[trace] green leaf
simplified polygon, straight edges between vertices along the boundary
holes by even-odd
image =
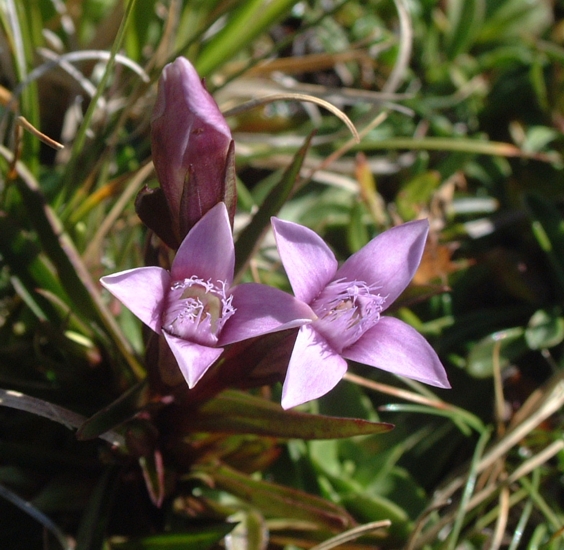
[[[310,145],[313,133],[306,140],[304,144],[297,152],[292,162],[283,174],[279,182],[274,186],[249,224],[242,231],[235,245],[236,260],[235,273],[237,274],[243,269],[253,252],[264,231],[269,227],[271,216],[277,214],[293,191],[295,183]]]
[[[558,210],[553,203],[543,197],[536,195],[529,195],[524,199],[530,216],[533,233],[542,249],[547,255],[552,267],[554,271],[554,275],[560,284],[561,289],[564,293],[564,221]]]
[[[128,0],[125,8],[125,12],[112,45],[110,56],[106,64],[98,85],[85,113],[72,145],[71,155],[65,170],[63,184],[63,191],[60,196],[60,200],[63,201],[71,196],[75,185],[75,179],[80,168],[81,154],[85,147],[88,131],[89,130],[98,106],[99,101],[105,91],[110,77],[114,74],[115,60],[116,56],[121,48],[125,37],[125,32],[131,20],[131,16],[135,6],[136,0]]]
[[[137,2],[133,7],[131,14],[130,26],[126,28],[125,39],[126,48],[129,56],[133,59],[141,59],[143,56],[143,47],[147,44],[152,22],[155,22],[154,16],[155,8],[155,0],[137,0]]]
[[[212,37],[199,54],[195,63],[198,73],[203,77],[209,76],[213,71],[230,59],[261,33],[266,31],[276,21],[289,11],[293,5],[297,3],[297,0],[271,0],[267,2],[263,0],[248,0],[240,3],[232,13],[224,27]]]
[[[558,161],[557,156],[551,156],[523,151],[518,147],[510,143],[471,138],[433,137],[416,138],[408,137],[395,137],[376,141],[367,139],[363,140],[362,144],[352,148],[353,151],[362,150],[366,152],[371,151],[390,149],[420,150],[427,151],[444,151],[497,156],[531,158],[546,161]]]
[[[37,317],[42,320],[49,320],[55,323],[60,320],[56,310],[43,295],[37,294],[37,288],[48,289],[63,299],[67,300],[55,273],[38,248],[30,239],[26,237],[22,227],[11,216],[0,214],[0,254],[3,260],[9,267],[11,276],[17,278],[13,282],[17,291]]]
[[[386,519],[391,520],[392,524],[389,531],[391,536],[406,539],[412,529],[412,523],[404,510],[389,499],[376,495],[365,495],[356,493],[344,496],[341,501],[344,506],[352,513],[362,521],[376,521]]]
[[[351,251],[355,252],[359,250],[370,240],[367,229],[363,221],[365,210],[364,206],[360,203],[355,201],[352,207],[350,221],[347,227],[347,236],[348,246]]]
[[[560,136],[559,132],[552,128],[541,126],[533,126],[527,130],[527,133],[525,137],[525,141],[523,144],[523,150],[530,152],[538,152],[544,149],[548,144],[556,139]]]
[[[27,395],[16,391],[0,389],[0,405],[11,408],[28,412],[51,420],[59,423],[70,429],[76,428],[84,423],[84,417],[79,414],[62,407],[39,398]],[[97,436],[117,446],[123,445],[123,438],[118,434],[106,431]]]
[[[503,0],[486,3],[488,14],[477,39],[481,42],[509,40],[519,40],[525,31],[531,36],[538,34],[551,25],[554,20],[549,2],[529,2],[521,0]]]
[[[447,38],[447,52],[448,58],[452,60],[458,55],[467,51],[471,48],[474,40],[481,28],[483,23],[485,11],[485,4],[484,0],[450,0],[447,5],[447,14],[450,25],[449,32]]]
[[[397,195],[396,202],[398,211],[403,219],[407,220],[415,218],[418,213],[418,206],[428,204],[431,198],[433,192],[437,189],[441,182],[440,174],[435,171],[429,171],[416,176],[405,184]]]
[[[509,365],[512,360],[519,356],[527,350],[524,338],[524,329],[521,327],[516,327],[494,333],[484,338],[474,345],[468,356],[467,364],[466,368],[469,374],[477,378],[486,378],[492,376],[494,367],[493,363],[497,347],[499,346],[499,364],[501,369]]]
[[[224,523],[217,525],[209,526],[202,529],[195,529],[190,532],[184,533],[170,533],[140,538],[123,542],[112,542],[111,547],[114,550],[206,550],[216,544],[224,537],[235,527],[236,523]]]
[[[146,402],[148,387],[146,381],[142,381],[131,388],[116,400],[96,413],[82,424],[78,430],[76,435],[79,440],[86,440],[95,438],[113,429],[133,417]]]
[[[341,531],[354,525],[354,521],[344,509],[326,500],[295,489],[286,487],[273,483],[255,479],[221,464],[212,466],[205,466],[196,469],[195,474],[213,480],[214,488],[224,490],[254,506],[267,517],[291,518],[297,520],[309,521],[329,531]]]
[[[77,537],[76,547],[94,550],[102,549],[105,541],[105,530],[113,503],[114,492],[118,485],[118,478],[121,472],[121,467],[111,466],[106,469],[99,479],[90,497],[81,519]]]
[[[115,343],[130,368],[130,374],[140,378],[144,375],[143,371],[113,317],[106,309],[88,270],[84,264],[69,235],[64,232],[61,222],[47,203],[36,180],[21,162],[16,162],[17,176],[15,183],[44,253],[54,265],[61,285],[68,296],[72,298],[73,307],[76,313],[93,326],[103,327]],[[0,154],[10,163],[13,159],[12,153],[0,145]]]
[[[545,310],[538,310],[531,318],[525,331],[525,339],[528,346],[532,349],[544,349],[553,347],[561,343],[564,339],[564,318],[558,315],[553,312],[549,312]]]
[[[292,411],[285,411],[278,405],[270,401],[241,392],[228,390],[202,406],[190,420],[189,426],[192,431],[249,434],[254,434],[280,438],[325,439],[343,438],[361,435],[384,433],[393,428],[391,424],[367,421],[361,419],[316,415]]]

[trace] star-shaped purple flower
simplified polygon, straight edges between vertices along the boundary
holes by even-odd
[[[312,230],[297,224],[273,218],[272,222],[279,253],[296,297],[310,306],[317,318],[314,322],[301,326],[289,364],[283,388],[282,407],[287,409],[324,395],[340,381],[347,369],[346,358],[435,386],[446,388],[450,387],[445,371],[436,353],[422,336],[414,329],[397,318],[380,316],[409,284],[420,262],[428,231],[427,220],[410,222],[383,232],[352,256],[339,268],[335,256],[323,240]]]
[[[151,329],[164,336],[190,388],[194,386],[223,351],[222,346],[263,334],[300,326],[314,318],[309,307],[292,296],[277,289],[260,284],[250,283],[232,287],[235,257],[233,240],[227,210],[224,203],[219,203],[206,213],[193,227],[180,245],[169,272],[161,267],[141,267],[103,277],[101,283]]]

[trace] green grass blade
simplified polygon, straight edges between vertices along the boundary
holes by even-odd
[[[196,68],[202,77],[208,76],[215,70],[229,60],[242,49],[250,44],[252,40],[265,31],[275,22],[290,10],[297,0],[274,0],[267,2],[263,0],[249,0],[240,3],[238,8],[234,11],[226,25],[203,47],[195,63]]]
[[[92,98],[83,120],[79,128],[72,146],[71,156],[64,177],[61,198],[64,202],[67,194],[70,194],[75,185],[76,170],[80,159],[80,155],[86,142],[87,133],[98,105],[99,100],[106,89],[106,85],[115,66],[115,58],[123,44],[125,33],[135,6],[136,0],[129,0],[115,40],[111,50],[111,54],[96,90],[95,94]]]
[[[279,183],[275,185],[268,195],[248,226],[242,231],[235,246],[236,256],[235,272],[237,276],[247,263],[251,256],[264,231],[269,227],[271,216],[277,214],[292,192],[301,168],[309,148],[313,135],[310,135],[304,144],[296,154],[292,162],[283,174]]]

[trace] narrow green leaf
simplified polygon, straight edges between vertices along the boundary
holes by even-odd
[[[356,252],[362,248],[370,239],[367,228],[363,220],[363,216],[365,212],[365,208],[363,204],[355,201],[351,209],[350,221],[347,227],[347,241],[349,249],[353,252]]]
[[[346,508],[358,518],[365,521],[376,521],[386,519],[391,520],[392,524],[389,530],[390,536],[399,538],[403,540],[407,538],[412,529],[412,523],[404,510],[399,506],[387,498],[377,495],[367,495],[355,493],[343,496],[341,502]]]
[[[90,497],[81,519],[76,542],[76,548],[83,548],[91,550],[100,550],[104,548],[105,534],[105,530],[113,503],[113,498],[121,468],[116,466],[109,466],[100,477]]]
[[[435,171],[428,171],[416,176],[403,185],[397,196],[396,203],[398,211],[404,220],[414,219],[418,213],[417,207],[428,204],[434,191],[439,187],[441,180],[439,173]]]
[[[450,0],[447,5],[447,13],[450,24],[450,27],[447,39],[447,55],[451,60],[461,53],[463,53],[470,49],[476,36],[479,32],[483,23],[485,12],[485,5],[484,0]]]
[[[561,292],[564,292],[564,220],[555,205],[546,198],[535,195],[528,195],[525,199],[526,204],[532,224],[533,233],[542,249],[547,255],[553,269],[555,277],[560,284]]]
[[[134,386],[112,403],[98,412],[80,425],[76,435],[79,440],[86,440],[95,438],[113,429],[133,417],[146,402],[148,386],[146,380],[139,383]]]
[[[244,433],[283,438],[318,439],[327,439],[344,438],[353,436],[384,433],[393,428],[392,424],[373,422],[361,419],[316,415],[292,411],[285,411],[278,405],[270,401],[241,392],[228,390],[202,406],[190,420],[190,428],[194,431],[230,433]]]
[[[77,428],[84,424],[85,418],[81,415],[65,408],[35,397],[30,396],[16,391],[0,389],[0,406],[5,406],[11,408],[28,412],[49,419],[65,426],[70,429]],[[100,438],[109,442],[113,445],[121,446],[125,445],[123,439],[118,433],[107,431],[106,432],[97,434]]]
[[[267,517],[289,518],[311,522],[331,531],[341,531],[355,525],[354,521],[344,509],[326,500],[295,489],[286,487],[273,483],[255,479],[230,468],[222,464],[198,468],[195,473],[203,475],[213,480],[215,488],[222,489],[238,497],[256,507]]]
[[[110,53],[110,57],[108,61],[95,93],[90,102],[81,124],[79,128],[72,146],[71,155],[64,176],[63,187],[63,191],[60,196],[63,201],[75,186],[74,179],[76,175],[75,170],[81,157],[80,154],[85,146],[87,133],[97,108],[98,108],[98,102],[105,90],[108,81],[113,72],[115,64],[115,58],[121,48],[125,37],[125,33],[131,18],[137,0],[129,0]]]
[[[289,11],[292,6],[297,3],[297,0],[248,0],[240,3],[238,7],[234,10],[226,24],[205,46],[200,53],[195,64],[199,74],[203,77],[209,76],[214,70],[229,60],[261,33],[266,31],[271,25]]]
[[[170,533],[140,538],[123,542],[112,542],[111,548],[115,550],[206,550],[216,544],[224,537],[235,527],[236,523],[225,523],[217,525],[209,526],[202,529],[195,529],[185,533]]]
[[[287,200],[291,193],[310,145],[313,133],[306,140],[304,144],[298,151],[294,157],[293,161],[288,167],[282,176],[280,181],[270,192],[249,224],[241,233],[235,246],[236,260],[235,273],[238,274],[244,267],[250,258],[257,243],[260,240],[261,236],[270,223],[270,218],[278,212]]]
[[[61,222],[46,202],[36,180],[21,162],[16,162],[17,176],[15,183],[44,252],[54,265],[60,282],[67,295],[72,297],[74,309],[85,321],[104,329],[114,342],[127,362],[132,374],[139,380],[144,376],[143,370],[133,353],[131,346],[120,330],[115,320],[107,310],[92,279],[72,241],[64,231]],[[12,153],[4,147],[0,145],[0,153],[8,162],[12,162]]]
[[[3,30],[9,37],[10,49],[13,53],[13,66],[17,74],[17,80],[22,83],[27,83],[21,89],[20,108],[21,112],[30,123],[36,127],[40,126],[40,118],[38,86],[36,82],[26,82],[28,75],[28,67],[33,66],[37,48],[44,45],[41,25],[42,21],[37,2],[25,3],[14,0],[6,0],[2,5],[0,11],[3,21]],[[28,132],[24,132],[23,137],[22,158],[33,173],[37,173],[39,165],[39,150],[40,144],[38,140]]]
[[[473,138],[458,138],[428,137],[422,138],[398,137],[372,141],[364,139],[360,145],[354,147],[353,150],[367,151],[393,149],[418,150],[435,150],[508,157],[532,158],[547,162],[558,162],[561,158],[557,155],[552,155],[541,153],[534,153],[523,151],[511,143],[481,140]]]

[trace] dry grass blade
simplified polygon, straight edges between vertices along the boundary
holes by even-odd
[[[113,227],[116,221],[126,207],[135,195],[144,181],[150,176],[154,169],[152,161],[146,164],[146,165],[139,169],[125,189],[120,195],[118,199],[90,242],[86,250],[83,255],[84,262],[89,265],[92,264],[99,255],[103,240]]]
[[[471,498],[465,507],[464,513],[468,513],[481,504],[492,498],[497,492],[509,486],[547,462],[557,454],[564,449],[564,441],[556,441],[539,453],[519,466],[511,475],[505,477],[501,480],[491,483]],[[417,540],[410,547],[410,549],[422,548],[425,545],[436,539],[440,531],[448,525],[452,523],[459,508],[452,510],[433,525]]]
[[[369,389],[383,393],[415,403],[426,405],[430,407],[443,409],[444,408],[448,408],[448,404],[442,401],[430,399],[424,396],[408,391],[367,379],[349,372],[344,375],[344,379]]]
[[[381,529],[387,528],[391,526],[391,520],[382,520],[380,521],[373,522],[356,527],[338,535],[322,543],[311,548],[310,550],[329,550],[336,547],[356,539],[365,534]]]
[[[29,132],[36,137],[41,141],[50,147],[56,150],[60,150],[64,148],[64,145],[51,138],[37,129],[28,121],[22,116],[18,116],[16,120],[17,124]]]
[[[311,173],[309,177],[313,177],[314,173],[320,170],[326,169],[353,147],[356,142],[350,139],[320,163]],[[372,130],[384,122],[388,116],[386,112],[382,112],[371,121],[361,132],[358,136],[358,140],[357,143]]]
[[[354,61],[372,60],[366,51],[362,50],[350,50],[341,52],[333,52],[313,53],[302,55],[298,57],[288,57],[276,58],[263,61],[252,67],[245,72],[246,76],[267,75],[277,71],[287,74],[291,74],[318,71],[333,68],[336,64]]]
[[[394,104],[390,102],[414,98],[414,94],[404,93],[383,92],[356,88],[342,87],[337,88],[297,81],[289,77],[284,78],[281,83],[258,78],[244,77],[230,83],[226,87],[219,90],[216,95],[219,104],[230,105],[236,97],[248,97],[250,89],[254,90],[255,94],[296,93],[311,95],[318,98],[322,98],[336,105],[354,105],[361,101],[376,105],[386,104],[386,108],[404,113],[408,116],[414,116],[414,110],[399,104]]]
[[[509,432],[486,452],[478,467],[478,472],[482,472],[489,467],[496,461],[506,455],[508,451],[526,437],[530,432],[564,405],[564,373],[557,373],[548,385],[545,386],[543,396],[537,408],[519,424],[514,426]],[[440,499],[443,500],[447,499],[455,493],[464,483],[464,477],[458,477],[440,492]]]
[[[387,81],[383,87],[383,92],[394,92],[400,86],[404,79],[408,68],[411,55],[413,38],[413,32],[407,0],[394,0],[395,5],[398,12],[400,27],[400,31],[401,35],[399,48],[398,59]]]
[[[508,452],[530,434],[538,425],[564,406],[564,374],[559,372],[540,390],[528,398],[534,402],[534,406],[529,406],[527,401],[524,406],[530,411],[528,416],[521,418],[521,422],[513,426],[509,432],[490,447],[476,466],[476,473],[483,473],[497,462],[504,460]],[[496,476],[481,490],[472,496],[465,507],[465,512],[469,512],[492,497],[503,488],[509,486],[541,466],[564,449],[564,441],[558,440],[549,445],[540,452],[520,465],[508,476],[501,478]],[[430,528],[413,544],[413,548],[418,548],[435,539],[439,532],[454,520],[457,510],[451,510]],[[468,475],[464,473],[456,478],[442,490],[435,493],[435,501],[444,502],[453,497],[456,492],[464,486]]]
[[[282,93],[254,99],[231,109],[223,113],[225,117],[237,115],[255,108],[261,106],[278,101],[287,101],[289,100],[312,103],[323,107],[342,120],[349,129],[355,139],[356,143],[360,143],[360,137],[354,125],[345,113],[327,101],[306,94],[290,93]]]
[[[467,411],[440,400],[432,398],[416,393],[366,379],[352,373],[347,372],[344,377],[347,381],[360,385],[369,389],[422,405],[441,411],[448,411],[452,414],[453,420],[463,432],[462,418],[467,425],[472,427],[479,432],[483,432],[483,427],[478,419]]]
[[[506,529],[510,507],[510,491],[506,486],[501,489],[499,500],[499,514],[497,520],[493,538],[491,543],[490,550],[498,550],[502,543]]]

